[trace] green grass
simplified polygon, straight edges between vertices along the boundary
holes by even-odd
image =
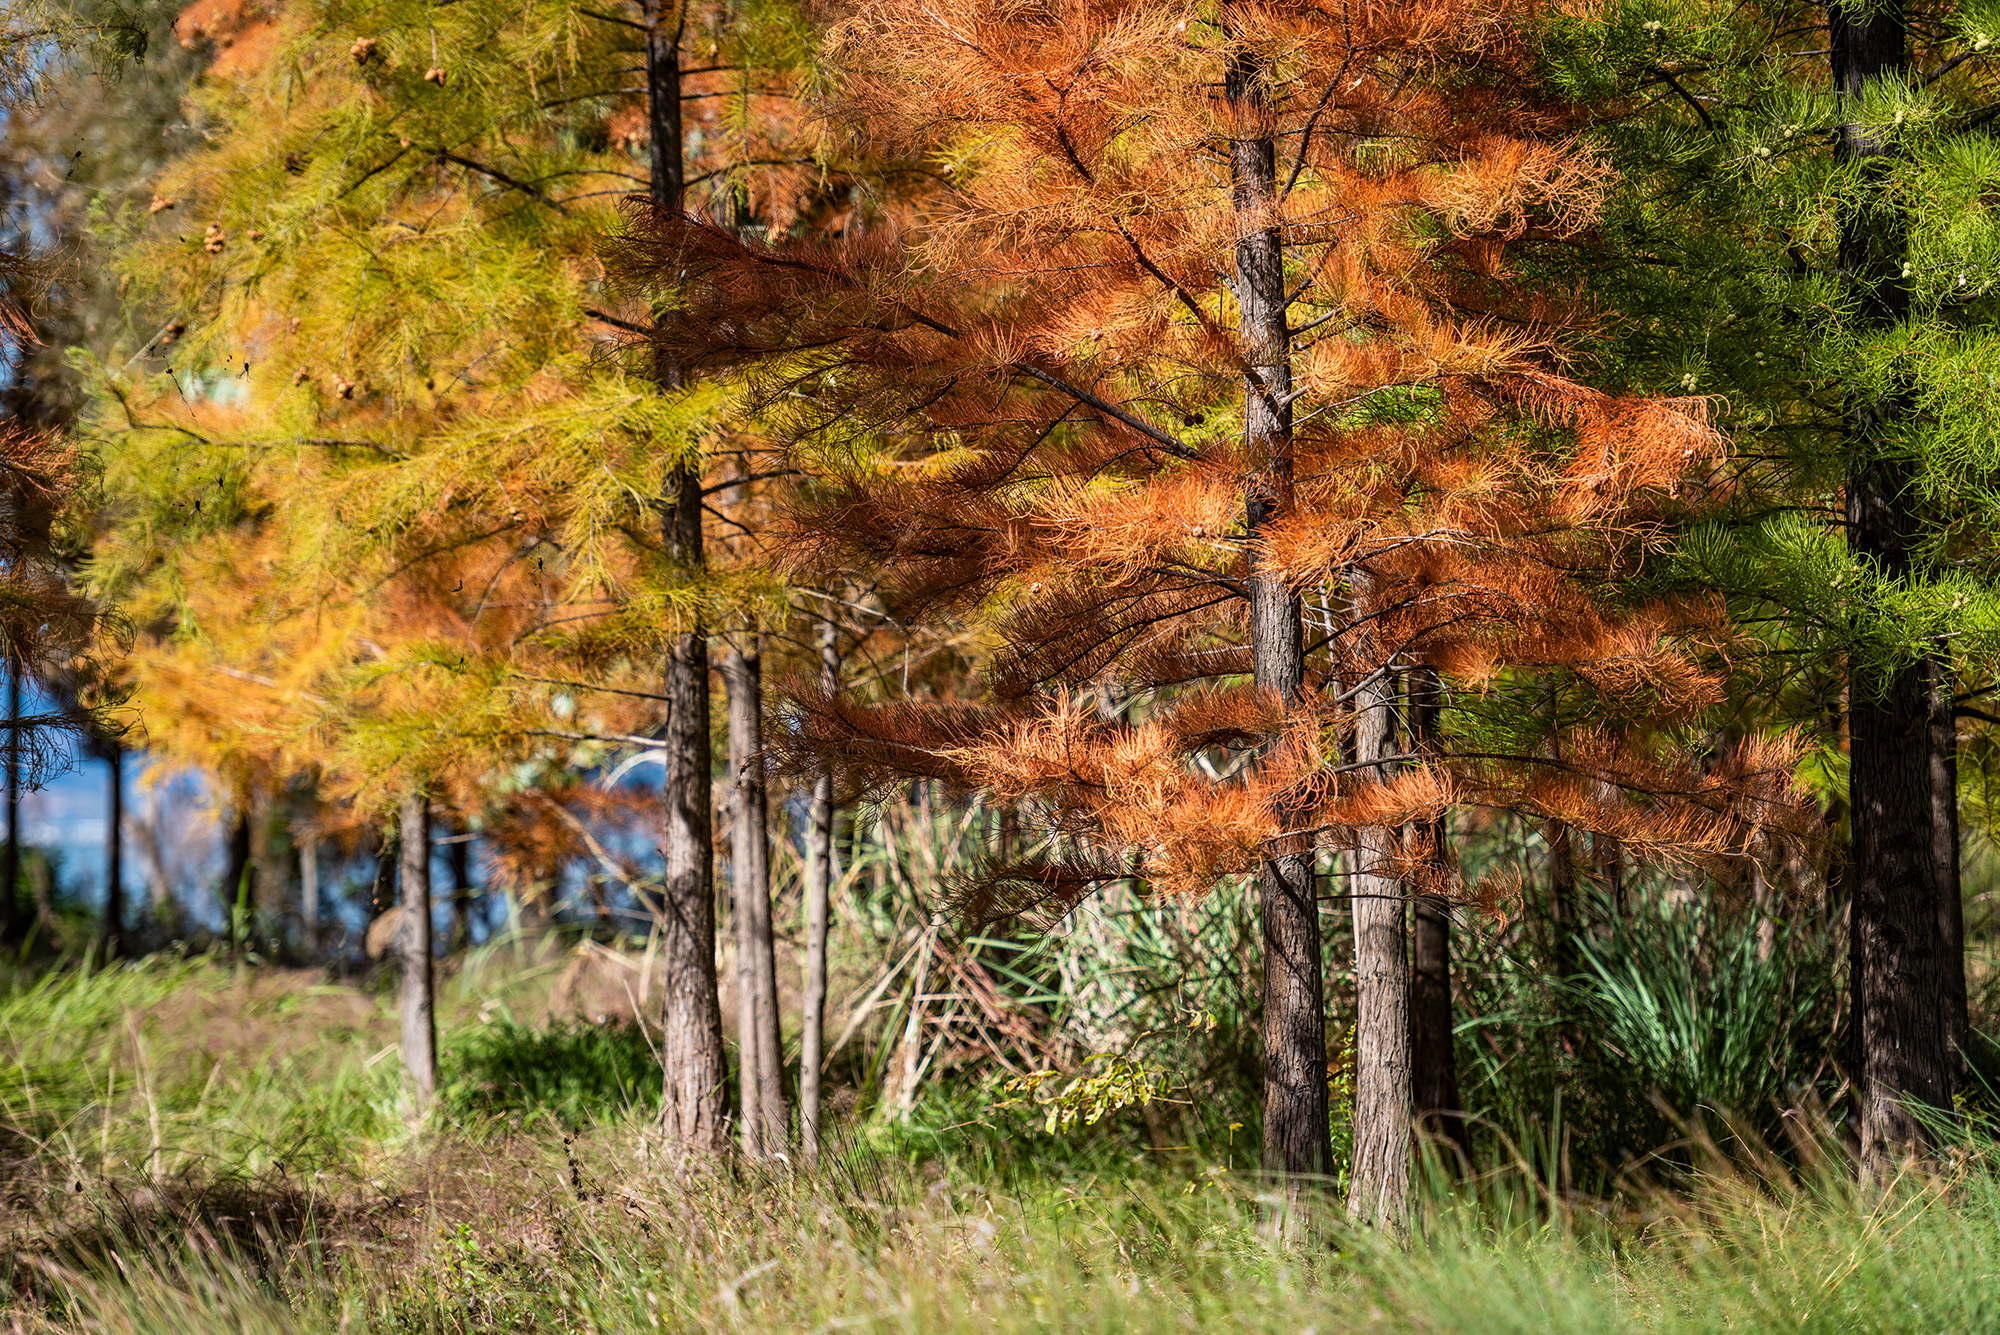
[[[1879,1202],[1859,1198],[1829,1137],[1805,1140],[1782,1155],[1697,1142],[1659,1186],[1606,1200],[1550,1188],[1555,1147],[1513,1138],[1476,1181],[1430,1176],[1418,1229],[1407,1245],[1348,1228],[1330,1203],[1309,1247],[1276,1247],[1259,1224],[1264,1190],[1228,1145],[1155,1155],[1128,1112],[1073,1137],[1047,1136],[1033,1111],[977,1107],[992,1087],[941,1082],[909,1125],[851,1121],[819,1172],[734,1167],[682,1178],[651,1143],[645,1034],[615,1025],[529,1025],[503,1017],[531,1013],[553,966],[492,955],[453,977],[445,998],[448,1114],[417,1131],[404,1118],[386,997],[300,975],[184,960],[52,974],[0,996],[0,1175],[0,1324],[23,1331],[270,1332],[980,1331],[1521,1332],[1913,1331],[2000,1329],[2000,1146],[1971,1130],[1937,1177],[1912,1177]]]

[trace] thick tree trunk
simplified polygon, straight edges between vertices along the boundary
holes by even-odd
[[[1469,1148],[1466,1124],[1462,1116],[1455,1061],[1451,972],[1451,904],[1436,893],[1418,893],[1414,898],[1414,953],[1410,1003],[1410,1048],[1412,1101],[1421,1127],[1430,1134],[1448,1138],[1463,1152]],[[1409,685],[1411,749],[1420,754],[1433,753],[1442,705],[1441,685],[1433,668],[1412,669]],[[1443,884],[1447,867],[1445,822],[1443,815],[1412,827],[1412,856],[1435,869],[1434,883]]]
[[[114,959],[120,951],[125,911],[123,877],[123,830],[124,814],[123,747],[115,739],[105,748],[108,768],[106,851],[107,862],[102,954],[106,960]]]
[[[806,948],[799,1083],[801,1151],[808,1167],[817,1163],[820,1146],[820,1099],[824,1038],[824,1017],[827,988],[827,954],[834,847],[833,776],[825,768],[815,778],[810,814],[805,885]],[[839,670],[836,623],[830,607],[819,628],[818,646],[822,672],[822,686],[830,693],[838,688]]]
[[[397,928],[397,946],[401,975],[401,1054],[411,1082],[415,1110],[420,1117],[430,1106],[436,1091],[436,1050],[431,908],[429,806],[423,794],[411,794],[402,799],[399,816],[399,871],[401,915]]]
[[[1249,471],[1245,523],[1251,540],[1250,623],[1254,682],[1289,703],[1299,698],[1305,672],[1300,600],[1280,575],[1261,570],[1255,548],[1260,534],[1291,506],[1293,482],[1290,337],[1286,322],[1283,257],[1276,215],[1275,147],[1266,113],[1265,72],[1255,56],[1241,48],[1230,55],[1223,86],[1232,117],[1232,200],[1237,223],[1236,266],[1240,348],[1244,361],[1245,440]],[[1260,876],[1263,947],[1264,1168],[1286,1181],[1286,1204],[1276,1227],[1293,1234],[1302,1226],[1306,1183],[1331,1171],[1326,1064],[1322,945],[1310,851],[1283,837],[1269,846]],[[1279,811],[1280,826],[1291,823],[1292,812]]]
[[[1352,878],[1356,1004],[1354,1148],[1347,1207],[1350,1215],[1396,1231],[1402,1227],[1408,1208],[1412,1103],[1410,984],[1403,888],[1395,867],[1400,830],[1376,826],[1362,832],[1355,874]],[[1386,782],[1394,773],[1397,744],[1395,675],[1384,665],[1356,696],[1355,762],[1371,766],[1356,777]]]
[[[661,1127],[673,1154],[687,1168],[726,1150],[726,1079],[716,972],[709,727],[709,657],[704,628],[698,626],[674,636],[666,671],[665,800],[661,937],[665,999],[662,1056],[666,1074]],[[680,49],[686,9],[648,0],[643,10],[648,31],[645,60],[650,144],[650,199],[657,209],[680,210],[684,186]],[[683,460],[670,469],[663,498],[663,544],[669,560],[692,576],[704,563],[700,472]],[[663,358],[654,370],[663,391],[681,388],[681,369]]]
[[[1913,1105],[1949,1108],[1953,1089],[1948,1013],[1951,1003],[1939,938],[1939,886],[1934,866],[1929,673],[1924,662],[1882,663],[1862,652],[1850,664],[1850,792],[1853,832],[1850,952],[1858,1069],[1854,1072],[1863,1178],[1882,1182],[1927,1142]],[[1886,397],[1860,391],[1850,397],[1846,415],[1848,465],[1847,526],[1850,549],[1889,580],[1910,576],[1920,535],[1915,466],[1895,438],[1908,405],[1892,390]],[[1867,199],[1849,206],[1840,224],[1839,251],[1841,268],[1860,300],[1863,328],[1890,330],[1909,314],[1907,225],[1885,189],[1893,143],[1857,118],[1839,127],[1838,155],[1859,165]],[[1829,7],[1832,76],[1844,109],[1858,109],[1871,84],[1910,78],[1905,21],[1900,4],[1888,0],[1862,8]]]
[[[1930,680],[1930,726],[1929,767],[1933,872],[1936,879],[1939,962],[1946,1001],[1945,1020],[1954,1088],[1962,1087],[1968,1076],[1966,1044],[1969,1036],[1969,1011],[1965,967],[1958,800],[1957,724],[1955,710],[1956,677],[1946,651],[1941,646],[1926,664]]]

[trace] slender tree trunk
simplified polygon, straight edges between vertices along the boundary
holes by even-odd
[[[805,891],[806,949],[799,1084],[801,1149],[806,1165],[817,1164],[820,1146],[820,1100],[827,984],[827,954],[834,847],[833,775],[824,768],[815,778],[811,807]],[[830,607],[819,628],[818,644],[823,688],[830,692],[838,689],[839,667],[836,624]]]
[[[1882,663],[1862,651],[1850,661],[1850,794],[1853,834],[1850,950],[1858,1068],[1854,1073],[1863,1180],[1883,1182],[1904,1158],[1923,1150],[1927,1139],[1912,1105],[1949,1108],[1953,1090],[1948,1014],[1952,1003],[1939,938],[1939,885],[1934,865],[1930,673],[1922,661]],[[1915,466],[1897,441],[1899,423],[1909,410],[1904,394],[1851,393],[1845,423],[1848,460],[1847,530],[1850,549],[1889,580],[1911,576],[1921,533]],[[1907,223],[1887,191],[1893,144],[1858,117],[1839,127],[1837,153],[1859,167],[1866,198],[1848,207],[1839,227],[1840,268],[1862,303],[1859,321],[1865,329],[1888,330],[1905,321],[1909,307]],[[1858,110],[1871,84],[1910,78],[1905,16],[1897,0],[1861,7],[1829,6],[1833,84],[1845,110]]]
[[[735,985],[738,1055],[737,1128],[741,1152],[750,1160],[762,1156],[765,1119],[761,1103],[758,1003],[753,966],[755,952],[755,916],[750,906],[751,877],[746,870],[744,794],[739,786],[734,790],[731,837],[731,912],[736,944]],[[723,674],[727,693],[731,772],[734,777],[741,762],[737,721],[742,690],[740,657],[733,649],[725,658]]]
[[[1940,647],[1927,664],[1931,687],[1929,770],[1931,806],[1932,861],[1936,881],[1939,964],[1946,1001],[1945,1018],[1953,1088],[1963,1087],[1968,1075],[1969,1008],[1964,960],[1964,936],[1960,857],[1957,726],[1955,710],[1956,679],[1947,651]]]
[[[448,846],[448,863],[452,880],[451,891],[452,925],[448,948],[451,952],[461,952],[471,948],[471,911],[476,895],[470,872],[470,845],[469,831],[458,827],[453,840]]]
[[[405,796],[400,806],[399,875],[402,913],[397,929],[397,945],[401,971],[401,1048],[404,1065],[411,1080],[415,1109],[420,1116],[428,1110],[436,1091],[435,1022],[431,908],[429,804],[421,793]]]
[[[103,956],[107,961],[119,954],[124,922],[123,849],[124,796],[123,791],[123,747],[114,739],[106,749],[108,771],[106,853],[107,858],[106,893],[103,923]]]
[[[1399,1231],[1407,1215],[1412,1109],[1410,978],[1403,889],[1396,867],[1400,830],[1375,826],[1362,832],[1356,874],[1352,877],[1356,1003],[1354,1153],[1347,1207],[1350,1215]],[[1358,773],[1361,778],[1385,783],[1394,774],[1397,748],[1396,689],[1393,674],[1385,663],[1356,696],[1356,763],[1372,766]],[[1357,575],[1357,592],[1366,588]]]
[[[728,689],[730,747],[736,794],[733,847],[740,912],[747,913],[750,998],[754,1003],[757,1104],[761,1121],[757,1150],[766,1155],[783,1154],[789,1138],[769,868],[768,795],[763,773],[761,656],[758,633],[747,631],[731,649],[724,673]]]
[[[726,1148],[726,1079],[717,982],[710,785],[708,650],[704,629],[698,625],[674,636],[666,671],[665,804],[661,938],[664,987],[662,1131],[683,1167],[720,1155]],[[650,146],[650,198],[655,208],[679,210],[683,205],[680,45],[686,8],[646,0],[646,73]],[[663,499],[663,546],[670,562],[692,576],[704,566],[700,471],[682,460],[670,469]],[[672,392],[682,387],[681,369],[662,357],[654,370],[662,390]]]
[[[1455,1061],[1451,971],[1451,901],[1425,886],[1414,897],[1414,953],[1410,1005],[1410,1053],[1413,1106],[1424,1130],[1450,1139],[1463,1153],[1470,1148],[1461,1108]],[[1411,749],[1420,754],[1434,753],[1443,697],[1435,669],[1413,668],[1409,681]],[[1434,869],[1433,886],[1442,885],[1448,868],[1444,817],[1440,816],[1412,827],[1413,860]]]
[[[7,744],[6,803],[7,831],[5,849],[0,851],[0,934],[10,938],[23,925],[19,892],[22,844],[20,836],[21,704],[21,667],[18,660],[10,660],[8,667],[8,712],[9,728]]]
[[[232,949],[241,950],[245,944],[249,928],[249,906],[251,902],[251,860],[250,799],[246,792],[236,804],[227,844],[224,876],[218,892],[226,917],[228,940]]]
[[[321,952],[320,925],[319,835],[315,832],[307,832],[300,841],[301,915],[306,955],[309,960],[319,960]]]
[[[1245,508],[1251,555],[1249,583],[1253,677],[1257,686],[1290,704],[1299,698],[1305,674],[1300,600],[1281,576],[1261,569],[1256,546],[1261,533],[1291,507],[1293,483],[1290,341],[1286,320],[1282,247],[1276,212],[1275,145],[1270,135],[1265,86],[1267,75],[1256,56],[1240,46],[1229,57],[1223,89],[1230,107],[1232,200],[1237,223],[1236,263],[1240,345],[1244,363],[1245,441],[1249,472]],[[1307,1180],[1330,1172],[1322,947],[1311,854],[1301,841],[1281,838],[1269,847],[1260,875],[1263,946],[1264,1168],[1286,1180],[1286,1204],[1277,1227],[1294,1235],[1302,1223]],[[1293,812],[1279,811],[1280,827],[1291,823]]]

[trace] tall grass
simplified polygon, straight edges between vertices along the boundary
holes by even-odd
[[[1190,1193],[1154,1173],[1033,1194],[1002,1193],[851,1150],[816,1178],[773,1173],[679,1179],[638,1157],[630,1136],[605,1129],[579,1143],[511,1143],[476,1159],[435,1147],[423,1168],[430,1194],[347,1215],[330,1210],[313,1231],[229,1245],[194,1233],[158,1242],[127,1235],[101,1251],[41,1265],[14,1311],[26,1327],[162,1334],[201,1330],[402,1332],[887,1331],[903,1332],[1166,1331],[1683,1332],[1986,1330],[2000,1320],[2000,1188],[1989,1145],[1976,1145],[1945,1179],[1912,1177],[1879,1200],[1861,1200],[1831,1161],[1817,1171],[1718,1169],[1688,1192],[1645,1200],[1624,1211],[1559,1204],[1518,1178],[1511,1213],[1468,1195],[1430,1201],[1417,1236],[1404,1246],[1326,1217],[1313,1246],[1279,1251],[1259,1231],[1256,1183],[1232,1176]]]

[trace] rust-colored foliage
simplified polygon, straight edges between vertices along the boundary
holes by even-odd
[[[1688,513],[1724,448],[1703,400],[1609,396],[1570,375],[1565,351],[1594,317],[1536,268],[1536,246],[1591,227],[1607,173],[1565,136],[1577,110],[1539,93],[1523,0],[1192,5],[1138,0],[976,0],[952,8],[882,0],[835,30],[840,100],[824,110],[829,135],[940,166],[945,182],[899,231],[772,244],[636,204],[614,264],[638,297],[670,306],[649,341],[687,367],[746,367],[817,481],[790,524],[794,560],[885,569],[887,597],[909,613],[982,615],[999,643],[982,706],[858,703],[804,690],[775,751],[788,767],[836,761],[850,797],[924,775],[1041,813],[1049,852],[960,888],[967,915],[1059,917],[1095,886],[1138,870],[1157,892],[1192,895],[1287,848],[1358,845],[1363,828],[1408,825],[1456,805],[1508,807],[1616,837],[1640,856],[1719,863],[1792,818],[1791,749],[1781,738],[1714,754],[1694,743],[1721,695],[1726,629],[1716,602],[1643,589],[1661,536]],[[1278,467],[1244,443],[1243,384],[1274,383],[1238,327],[1238,255],[1247,220],[1279,234],[1286,272],[1287,459]],[[1350,762],[1356,698],[1417,665],[1439,671],[1451,697],[1442,738],[1383,779]],[[1252,567],[1281,574],[1305,607],[1306,687],[1294,701],[1249,686],[1247,580]],[[1275,141],[1276,202],[1244,211],[1231,154]],[[1400,874],[1436,888],[1439,851],[1407,846]],[[1252,532],[1244,518],[1247,486],[1275,513]],[[1229,78],[1252,80],[1255,97],[1224,97]],[[1100,684],[1131,704],[1097,708]]]

